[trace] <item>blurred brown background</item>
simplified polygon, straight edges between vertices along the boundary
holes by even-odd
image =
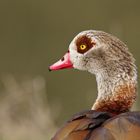
[[[72,1],[61,0],[57,1],[51,0],[0,0],[0,77],[0,97],[1,105],[0,114],[3,114],[3,109],[6,115],[2,117],[5,119],[0,122],[4,127],[6,122],[8,122],[5,128],[0,128],[0,137],[7,140],[14,139],[37,139],[43,139],[50,138],[58,126],[59,126],[73,114],[82,110],[89,109],[94,101],[97,94],[95,78],[88,73],[75,70],[65,70],[53,72],[48,72],[48,66],[63,56],[63,55],[68,48],[69,43],[77,33],[84,30],[91,29],[102,30],[114,34],[127,44],[130,50],[135,56],[137,65],[139,69],[140,59],[139,51],[140,51],[140,7],[140,0],[116,0],[110,0],[106,1],[100,0],[70,0]],[[140,97],[134,107],[134,110],[140,110]],[[17,131],[21,125],[21,121],[23,126],[23,130]],[[33,130],[32,133],[36,136],[32,136],[27,129]],[[28,120],[26,125],[23,120]],[[14,133],[15,137],[10,137]],[[33,104],[29,103],[33,100]],[[11,117],[11,113],[15,115]],[[38,122],[36,126],[34,122]],[[52,127],[51,133],[50,131],[50,127]],[[38,130],[40,130],[39,134],[37,134]],[[5,116],[10,116],[6,119]],[[36,113],[38,115],[35,119]],[[38,111],[37,107],[40,107]]]

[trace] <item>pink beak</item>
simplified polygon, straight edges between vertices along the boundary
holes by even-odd
[[[54,70],[58,70],[68,68],[73,68],[73,65],[71,61],[70,62],[70,57],[69,50],[63,57],[62,59],[61,59],[57,62],[50,66],[49,69],[50,71]]]

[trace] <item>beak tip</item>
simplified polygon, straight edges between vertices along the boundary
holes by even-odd
[[[51,71],[63,69],[68,68],[72,68],[73,66],[70,60],[70,56],[69,52],[67,52],[62,59],[61,59],[55,63],[53,65],[49,66],[48,70]]]
[[[50,66],[48,69],[51,73],[52,69],[51,71]]]

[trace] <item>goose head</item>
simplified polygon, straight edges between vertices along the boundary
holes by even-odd
[[[73,68],[90,72],[90,73],[95,75],[96,77],[97,84],[98,88],[98,96],[92,108],[93,109],[112,112],[117,112],[119,113],[124,112],[130,109],[134,102],[136,98],[137,73],[136,71],[135,60],[132,55],[128,50],[127,46],[121,41],[116,37],[110,34],[106,33],[102,31],[88,30],[89,31],[84,31],[78,34],[70,43],[68,51],[60,60],[49,67],[50,70],[56,70],[68,68]]]

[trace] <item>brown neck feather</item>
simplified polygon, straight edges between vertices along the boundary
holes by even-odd
[[[117,87],[114,93],[109,97],[107,97],[103,99],[98,99],[98,97],[95,103],[92,108],[92,109],[105,112],[109,112],[114,114],[118,114],[129,111],[135,101],[136,97],[136,87],[135,85],[137,84],[130,83],[132,84],[128,84],[122,85]]]

